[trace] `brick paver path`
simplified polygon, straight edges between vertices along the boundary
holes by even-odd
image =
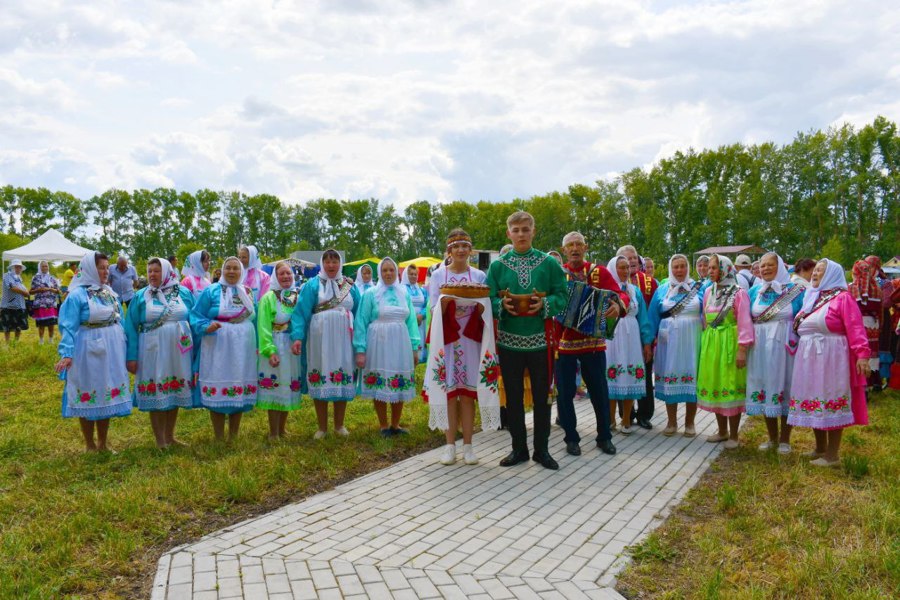
[[[702,411],[697,415],[697,438],[663,437],[665,407],[658,402],[652,433],[636,428],[631,437],[613,434],[619,453],[613,458],[598,452],[589,429],[594,417],[589,401],[576,401],[583,455],[575,458],[565,453],[562,429],[553,427],[549,449],[562,468],[552,472],[533,462],[503,469],[496,464],[511,449],[507,431],[477,433],[474,442],[482,464],[445,466],[438,464],[439,449],[430,451],[294,504],[208,535],[197,542],[174,549],[160,559],[152,593],[153,600],[213,599],[366,598],[460,598],[483,599],[522,598],[622,598],[611,587],[626,561],[624,550],[650,533],[695,483],[722,446],[705,442],[705,435],[715,431],[715,417]]]

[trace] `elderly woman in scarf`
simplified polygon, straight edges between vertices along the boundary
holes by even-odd
[[[244,285],[251,289],[254,302],[258,303],[260,300],[270,288],[270,276],[262,269],[262,265],[257,248],[252,245],[240,247],[238,256],[246,273]]]
[[[255,322],[256,308],[250,288],[245,285],[246,273],[240,260],[234,256],[224,260],[222,280],[204,289],[192,310],[190,318],[195,337],[200,340],[198,385],[200,392],[200,405],[209,409],[215,436],[218,440],[224,439],[225,422],[227,416],[230,440],[236,437],[239,431],[242,413],[253,409],[257,398],[257,351]]]
[[[50,273],[48,261],[40,261],[37,274],[33,278],[31,282],[30,294],[34,296],[32,315],[38,328],[39,338],[39,344],[43,344],[45,328],[48,333],[48,341],[52,340],[54,333],[54,328],[58,321],[57,303],[61,293],[59,281]]]
[[[303,382],[300,359],[291,352],[290,322],[299,298],[299,291],[296,287],[293,269],[287,261],[280,261],[275,265],[272,289],[263,296],[259,304],[257,320],[259,389],[256,408],[268,410],[269,430],[269,440],[275,440],[285,436],[288,412],[300,409],[303,390]]]
[[[181,285],[189,290],[195,299],[199,298],[202,291],[212,283],[210,277],[209,271],[210,261],[210,255],[205,249],[192,252],[187,258],[185,266],[182,272],[183,280],[182,278]]]
[[[387,256],[378,265],[379,281],[376,287],[365,293],[355,317],[353,341],[357,368],[362,369],[361,397],[373,399],[383,438],[408,432],[399,425],[402,413],[403,403],[413,399],[416,394],[415,377],[415,366],[418,362],[417,351],[421,343],[415,314],[410,297],[405,288],[399,281],[397,263]],[[387,403],[391,405],[390,424],[387,417]]]
[[[793,368],[793,352],[796,348],[796,340],[792,330],[793,320],[802,307],[805,287],[792,283],[782,258],[774,252],[769,252],[760,259],[760,281],[749,290],[751,316],[753,323],[755,344],[748,350],[746,408],[747,415],[764,415],[770,440],[759,445],[759,449],[764,451],[776,448],[781,455],[790,453],[790,427],[787,423],[788,407],[791,394],[790,385]],[[781,423],[781,430],[779,434],[779,419]]]
[[[788,425],[813,427],[817,448],[807,455],[816,459],[810,463],[815,466],[835,467],[840,465],[839,452],[843,429],[848,426],[868,424],[865,387],[870,370],[871,352],[858,303],[848,289],[842,265],[827,259],[821,259],[817,264],[812,273],[812,287],[806,291],[803,305],[793,325],[800,338],[792,375],[788,420]]]
[[[631,434],[631,411],[635,400],[643,398],[646,391],[645,378],[650,376],[645,365],[652,357],[653,332],[647,316],[648,311],[643,296],[634,284],[629,283],[629,264],[626,256],[620,255],[608,261],[607,268],[621,289],[629,294],[629,304],[625,315],[621,316],[618,322],[613,339],[607,341],[606,354],[607,374],[610,403],[610,416],[611,430],[615,430],[615,418],[617,402],[622,402],[622,420],[620,432],[625,435]]]
[[[148,286],[137,292],[129,307],[124,324],[127,341],[127,369],[135,376],[134,397],[135,407],[144,412],[149,412],[152,431],[159,449],[186,445],[176,439],[174,434],[179,408],[193,408],[199,400],[195,389],[193,355],[194,344],[189,318],[194,302],[192,292],[178,284],[174,269],[168,259],[152,258],[147,263]]]
[[[882,290],[877,281],[877,269],[873,269],[872,263],[868,260],[858,260],[854,265],[852,271],[853,279],[849,286],[849,291],[860,309],[870,348],[870,366],[872,370],[867,384],[870,389],[880,390],[881,385],[879,351],[879,345],[881,332],[882,310]]]
[[[368,264],[364,264],[358,268],[355,278],[354,283],[360,294],[361,295],[370,289],[374,288],[376,284],[373,280],[373,272],[371,266]]]
[[[415,313],[418,324],[420,341],[419,362],[424,362],[426,349],[425,345],[427,318],[429,303],[427,290],[418,283],[418,268],[415,264],[411,264],[406,267],[404,274],[404,286],[411,300]]]
[[[696,281],[690,277],[690,263],[684,254],[675,254],[668,260],[668,280],[659,287],[654,294],[648,312],[653,335],[657,340],[655,355],[656,389],[655,396],[666,403],[668,421],[662,435],[671,436],[677,434],[677,408],[679,403],[685,403],[685,418],[684,437],[695,437],[695,419],[697,407],[697,383],[698,360],[701,332],[701,281]]]
[[[117,296],[106,283],[109,272],[109,261],[105,254],[91,251],[82,258],[78,275],[73,279],[68,296],[61,307],[59,321],[61,339],[58,349],[60,359],[56,365],[56,370],[66,382],[62,402],[62,417],[78,418],[87,451],[108,451],[107,438],[110,418],[131,415],[132,399],[129,393],[129,377],[126,368],[126,339],[122,323],[125,314]],[[93,436],[96,428],[96,442]]]
[[[710,258],[708,275],[711,283],[704,291],[702,323],[704,327],[701,339],[698,380],[698,403],[701,408],[716,414],[718,433],[707,437],[708,442],[725,442],[725,447],[731,449],[739,447],[738,432],[741,416],[745,409],[747,352],[755,341],[748,294],[738,285],[736,268],[726,256],[714,255]]]
[[[322,254],[318,276],[307,281],[301,290],[299,302],[291,317],[292,353],[299,355],[305,350],[306,356],[308,393],[313,398],[318,422],[318,430],[314,435],[314,439],[322,439],[327,435],[328,403],[334,405],[334,432],[342,437],[350,434],[344,426],[346,403],[355,397],[354,372],[355,363],[352,344],[354,316],[360,304],[360,295],[352,280],[342,275],[340,254],[335,249],[328,249]]]

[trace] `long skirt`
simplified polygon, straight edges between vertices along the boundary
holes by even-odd
[[[698,379],[698,404],[700,408],[724,416],[733,416],[741,414],[745,407],[747,367],[740,368],[736,367],[736,355],[738,347],[738,336],[736,320],[732,311],[718,327],[708,327],[702,332]],[[716,313],[706,313],[707,323],[712,322],[716,317]]]
[[[619,321],[613,339],[607,342],[606,356],[607,360],[607,377],[610,400],[636,400],[644,397],[646,390],[646,379],[647,375],[643,358],[639,327],[637,320],[633,315],[629,315]]]
[[[260,355],[258,359],[258,395],[256,407],[265,410],[272,410],[291,411],[300,408],[302,395],[301,382],[301,363],[300,358],[291,352],[291,343],[289,331],[273,332],[273,342],[277,349],[276,353],[280,357],[279,367],[271,367],[268,358]]]
[[[307,344],[304,353],[307,359],[307,379],[309,395],[315,400],[326,401],[350,401],[356,396],[354,355],[352,345],[352,313],[343,308],[335,308],[313,314],[310,325]]]
[[[792,319],[774,319],[768,322],[754,324],[755,342],[748,352],[747,363],[747,382],[746,411],[748,415],[763,415],[769,418],[775,418],[788,415],[789,410],[790,388],[794,359],[787,349],[792,323]]]
[[[395,307],[379,307],[379,318],[370,324],[367,333],[366,364],[362,374],[361,397],[392,403],[410,401],[416,394],[414,374],[413,351],[405,320],[383,319],[383,314]]]
[[[62,408],[63,418],[78,417],[94,421],[129,415],[132,409],[132,400],[129,392],[129,375],[126,369],[126,341],[124,331],[120,324],[96,328],[80,327],[75,337],[75,347],[71,366],[65,374],[66,380]]]
[[[201,343],[200,354],[199,380],[201,405],[211,411],[223,414],[234,414],[251,410],[257,402],[257,358],[256,331],[252,322],[248,319],[239,323],[221,322],[222,327],[213,334],[204,336]]]
[[[139,339],[139,348],[138,371],[135,377],[134,397],[137,408],[142,411],[164,411],[176,408],[194,408],[192,355],[189,347],[184,352],[179,342],[184,335],[190,339],[191,333],[189,325],[186,321],[169,321],[154,330],[141,333]]]
[[[701,328],[699,314],[686,315],[682,314],[662,320],[660,325],[654,365],[656,389],[655,396],[669,404],[685,402],[697,403],[697,378],[698,358],[700,346]]]

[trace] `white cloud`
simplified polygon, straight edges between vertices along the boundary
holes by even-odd
[[[361,0],[261,3],[252,0],[135,2],[34,0],[0,9],[0,177],[11,183],[63,188],[85,196],[113,187],[235,188],[251,193],[274,193],[293,203],[317,197],[377,197],[400,207],[415,200],[502,200],[560,189],[664,158],[677,151],[737,142],[789,141],[796,132],[848,121],[861,126],[879,114],[900,121],[900,47],[895,42],[900,13],[879,2],[743,0],[729,3],[649,1],[573,0],[562,3],[519,1]]]

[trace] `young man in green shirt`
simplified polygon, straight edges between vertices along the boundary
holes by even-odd
[[[565,275],[557,261],[532,247],[536,224],[531,214],[520,210],[507,218],[507,236],[513,244],[513,250],[504,254],[489,266],[486,282],[489,286],[494,316],[499,320],[497,343],[501,371],[506,391],[508,427],[512,438],[512,452],[500,462],[500,466],[510,466],[527,461],[531,458],[546,468],[556,470],[558,465],[548,452],[550,425],[549,385],[552,374],[552,348],[548,348],[553,329],[552,317],[564,310],[567,299],[567,284]],[[529,458],[523,401],[524,389],[524,373],[527,368],[530,376],[534,406],[534,454]],[[504,291],[514,294],[531,294],[529,309],[519,312],[511,299],[500,295]]]

